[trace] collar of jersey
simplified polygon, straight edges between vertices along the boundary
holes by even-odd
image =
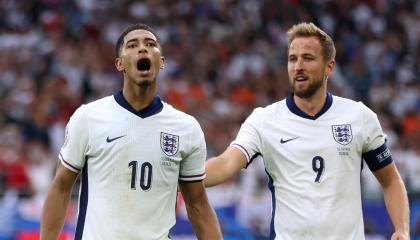
[[[161,112],[163,108],[163,104],[159,96],[156,95],[153,99],[150,105],[138,111],[135,110],[126,100],[123,95],[123,94],[122,90],[120,90],[114,94],[114,98],[117,103],[122,107],[136,115],[142,118],[146,118],[152,116]]]
[[[326,98],[325,104],[317,114],[313,116],[311,116],[307,114],[298,108],[297,105],[296,105],[293,97],[294,95],[293,93],[289,95],[286,99],[286,102],[287,106],[291,112],[303,118],[309,119],[311,120],[315,120],[325,113],[331,106],[333,101],[333,99],[332,94],[328,92]]]

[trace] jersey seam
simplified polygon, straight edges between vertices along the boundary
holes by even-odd
[[[83,118],[85,118],[88,130],[87,135],[87,145],[85,147],[84,152],[84,156],[85,158],[87,154],[86,154],[88,149],[91,148],[88,146],[91,146],[91,131],[90,124],[90,120],[84,113]],[[86,163],[87,159],[86,157],[85,161]]]

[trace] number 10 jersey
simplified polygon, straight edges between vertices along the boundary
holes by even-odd
[[[121,91],[116,94],[82,106],[73,114],[66,128],[66,138],[59,156],[62,164],[72,171],[81,173],[81,187],[79,197],[79,212],[75,239],[167,239],[170,228],[175,224],[175,212],[178,181],[193,181],[202,180],[205,176],[204,164],[206,156],[206,148],[203,133],[197,121],[192,117],[175,109],[162,101],[157,95],[149,107],[136,112],[124,99]]]

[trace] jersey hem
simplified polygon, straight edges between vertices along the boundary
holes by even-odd
[[[238,144],[234,143],[232,144],[231,145],[231,146],[236,148],[240,150],[246,157],[247,159],[247,163],[250,163],[251,158],[247,150],[242,146]]]
[[[66,161],[65,162],[64,158],[60,152],[59,157],[59,158],[61,162],[63,165],[64,166],[68,169],[73,172],[78,173],[80,172],[80,169],[77,168],[72,165]]]
[[[189,182],[192,181],[199,181],[203,180],[206,176],[206,174],[204,173],[201,174],[188,176],[186,176],[180,175],[179,177],[179,181]]]

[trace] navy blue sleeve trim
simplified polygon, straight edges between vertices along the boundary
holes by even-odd
[[[201,177],[205,175],[205,171],[204,173],[196,175],[188,175],[190,176],[186,175],[179,175],[180,178],[192,178]]]
[[[384,144],[377,148],[377,149],[367,152],[362,155],[363,158],[366,162],[368,166],[371,171],[376,171],[388,165],[393,162],[392,156],[390,151],[385,142]]]
[[[201,182],[205,179],[201,179],[197,180],[188,181],[184,180],[178,180],[179,183],[190,183]]]
[[[245,169],[249,167],[248,166],[253,162],[253,160],[259,156],[263,156],[262,155],[261,153],[255,153],[251,158],[250,160],[245,167]]]
[[[61,158],[63,162],[64,163],[69,167],[75,171],[79,172],[82,170],[74,166],[65,160],[61,153],[59,153],[59,155]]]
[[[247,156],[245,157],[249,158],[246,160],[249,161],[247,160],[251,161],[251,157],[247,150],[242,146],[239,144],[234,143],[233,145],[232,143],[232,146],[236,146],[243,150],[246,154]]]

